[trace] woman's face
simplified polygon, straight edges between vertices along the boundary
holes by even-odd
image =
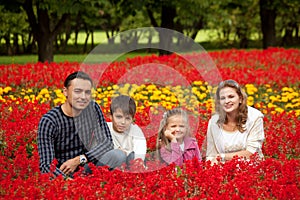
[[[236,112],[239,106],[239,105],[242,101],[242,100],[238,94],[237,95],[236,89],[230,87],[226,87],[222,89],[221,89],[219,93],[220,99],[220,104],[223,110],[227,113],[232,113]]]

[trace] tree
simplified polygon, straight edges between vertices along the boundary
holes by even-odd
[[[18,37],[21,36],[21,38],[25,38],[26,34],[27,31],[28,33],[28,25],[25,20],[26,19],[26,15],[25,13],[20,11],[19,13],[12,12],[7,10],[2,6],[0,6],[0,38],[2,38],[5,40],[6,52],[8,55],[12,55],[21,53],[21,49],[20,49],[18,41]],[[23,52],[26,48],[25,43],[23,39],[24,46],[23,44]],[[13,46],[11,42],[11,41],[13,40]]]
[[[52,62],[54,57],[53,49],[54,41],[56,37],[66,21],[72,13],[76,13],[80,10],[83,5],[82,3],[86,3],[89,1],[81,0],[74,1],[72,0],[65,0],[62,2],[54,0],[1,0],[3,5],[4,5],[8,8],[13,8],[20,7],[24,9],[27,15],[28,21],[34,38],[37,42],[38,50],[38,61],[45,62],[45,61]]]
[[[276,33],[275,24],[276,14],[277,14],[275,1],[271,0],[260,0],[260,13],[261,23],[261,27],[263,38],[263,48],[265,49],[271,46],[275,46],[276,44]]]
[[[276,22],[276,26],[277,36],[282,38],[281,39],[280,45],[284,46],[287,45],[291,45],[298,44],[299,46],[300,38],[300,33],[299,35],[300,27],[300,2],[296,0],[283,0],[279,2],[281,3],[281,9],[278,9],[277,14]]]

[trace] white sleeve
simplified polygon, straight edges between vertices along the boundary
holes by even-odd
[[[147,147],[146,140],[144,134],[140,128],[136,125],[134,130],[133,141],[133,150],[135,153],[135,159],[140,158],[144,160],[146,155]]]
[[[262,146],[264,139],[264,131],[263,124],[263,120],[260,116],[255,122],[249,133],[249,135],[247,141],[247,148],[246,148],[249,152],[253,153],[257,152],[260,153],[262,148]]]

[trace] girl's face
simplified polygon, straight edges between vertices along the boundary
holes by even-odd
[[[228,87],[224,87],[226,88],[221,89],[219,94],[220,98],[220,104],[224,111],[229,114],[229,113],[233,113],[236,112],[239,106],[239,105],[242,101],[242,100],[239,96],[234,88]]]
[[[169,117],[167,123],[166,130],[169,130],[176,138],[178,142],[183,141],[183,139],[186,134],[187,130],[186,123],[182,116],[180,115],[176,115]]]

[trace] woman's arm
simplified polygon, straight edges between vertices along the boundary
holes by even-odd
[[[211,164],[217,163],[216,157],[217,157],[219,152],[217,150],[215,141],[213,137],[212,118],[211,120],[209,120],[207,131],[206,140],[206,144],[203,145],[206,145],[206,161],[210,161],[213,163]]]
[[[226,153],[225,156],[225,160],[230,160],[235,156],[241,157],[245,157],[246,159],[250,159],[251,156],[255,153],[261,153],[262,144],[264,140],[264,133],[263,122],[263,118],[259,117],[254,123],[254,124],[249,131],[247,140],[246,149],[247,150],[243,150],[231,153]],[[221,157],[221,154],[219,154],[217,155]]]

